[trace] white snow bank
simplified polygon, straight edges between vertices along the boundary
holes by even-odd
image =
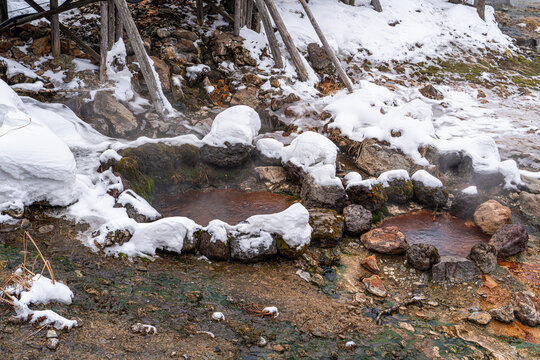
[[[261,127],[261,123],[258,113],[249,106],[242,105],[238,105],[226,109],[217,115],[212,124],[210,132],[201,140],[208,145],[226,147],[225,143],[236,144],[251,145],[255,136],[257,135]]]
[[[383,184],[383,187],[387,187],[389,186],[389,182],[393,180],[411,180],[407,171],[402,169],[398,169],[396,170],[392,170],[384,172],[378,177],[378,181]]]
[[[256,146],[259,152],[267,157],[274,159],[280,159],[283,152],[284,144],[272,138],[262,138],[257,141]]]
[[[441,181],[435,177],[424,170],[419,170],[413,174],[411,178],[413,181],[417,181],[423,184],[424,186],[432,188],[438,188],[443,187],[443,185]]]
[[[4,62],[7,67],[6,75],[7,79],[10,79],[16,75],[22,74],[28,78],[37,80],[38,79],[44,79],[33,72],[33,71],[19,63],[11,59],[6,58],[0,56],[0,62]]]

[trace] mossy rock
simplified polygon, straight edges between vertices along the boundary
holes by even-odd
[[[425,186],[422,182],[413,180],[414,193],[417,200],[428,207],[435,208],[442,208],[446,205],[448,198],[448,192],[442,187],[431,187]]]
[[[378,183],[370,185],[371,187],[361,184],[357,185],[348,186],[346,191],[349,198],[352,203],[360,205],[371,211],[375,211],[380,209],[384,205],[387,200],[387,197],[382,184]]]
[[[414,189],[413,184],[411,180],[399,179],[394,179],[388,182],[388,186],[383,189],[388,199],[388,201],[399,204],[404,204],[409,202],[413,198],[414,194]]]
[[[115,172],[119,173],[124,181],[124,186],[132,189],[139,195],[148,200],[154,189],[154,180],[147,175],[143,174],[139,169],[139,165],[136,159],[129,157],[124,157],[112,168]]]
[[[182,251],[184,253],[195,253],[200,246],[200,245],[204,231],[204,230],[201,229],[194,232],[193,235],[192,239],[189,239],[186,235],[186,237],[183,244]]]
[[[277,236],[276,239],[276,244],[278,251],[279,254],[287,258],[293,259],[299,257],[306,251],[309,246],[309,244],[307,244],[300,248],[291,248],[284,240],[281,236]]]
[[[201,254],[212,260],[225,261],[229,260],[231,256],[230,247],[230,240],[229,236],[226,243],[219,240],[212,241],[212,235],[206,231],[204,231],[198,236],[200,237],[199,250]]]
[[[310,215],[309,223],[313,230],[311,237],[311,245],[317,247],[323,247],[323,248],[336,246],[339,242],[343,235],[345,224],[343,216],[338,214],[336,211],[328,209],[321,209],[317,208],[308,210]]]

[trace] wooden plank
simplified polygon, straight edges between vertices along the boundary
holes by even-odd
[[[115,33],[114,42],[116,43],[123,35],[123,30],[124,30],[122,22],[118,11],[115,6]]]
[[[283,68],[283,64],[281,52],[274,31],[267,8],[263,0],[255,0],[265,31],[269,44],[274,61],[276,68]]]
[[[246,3],[246,4],[245,25],[250,29],[252,29],[253,8],[253,1],[251,0],[247,0]]]
[[[59,23],[59,19],[58,14],[50,16],[51,30],[51,40],[52,56],[55,57],[59,56],[61,52],[60,34]],[[50,0],[50,9],[56,9],[58,6],[58,0]]]
[[[148,88],[149,94],[156,110],[161,116],[165,115],[164,105],[158,91],[158,84],[151,64],[148,55],[145,50],[143,42],[135,23],[131,15],[129,8],[124,0],[114,0],[130,42],[136,56],[142,73]]]
[[[109,48],[108,37],[108,4],[106,1],[102,1],[100,5],[101,6],[100,19],[101,22],[100,27],[100,60],[99,77],[100,81],[106,81],[106,61],[107,53]]]
[[[234,25],[234,18],[230,15],[222,8],[214,3],[213,0],[204,0],[208,5],[211,8],[223,17],[225,21],[229,22],[229,23]]]
[[[477,12],[481,19],[485,21],[485,9],[486,3],[485,5],[485,0],[475,0],[475,6],[477,10]]]
[[[114,44],[115,42],[115,29],[116,23],[115,25],[116,15],[114,1],[115,0],[107,0],[108,8],[108,50],[110,50]]]
[[[7,0],[0,0],[0,22],[2,22],[8,19],[8,13]]]
[[[204,13],[203,12],[203,4],[202,0],[196,0],[197,22],[199,26],[203,24]]]
[[[371,0],[371,5],[374,7],[375,11],[380,12],[384,11],[383,10],[382,7],[380,3],[380,0]]]
[[[239,37],[241,25],[242,5],[243,4],[242,0],[235,0],[235,4],[234,23],[234,35]]]
[[[330,46],[324,34],[318,24],[313,14],[305,1],[306,0],[299,0],[304,9],[306,14],[317,34],[326,52],[330,59],[333,63],[339,76],[347,88],[349,92],[353,92],[353,89],[351,81],[345,72],[340,63],[333,50]]]
[[[269,11],[287,48],[293,62],[297,70],[298,78],[302,81],[306,81],[308,78],[308,74],[302,58],[297,49],[285,25],[273,0],[264,0]]]

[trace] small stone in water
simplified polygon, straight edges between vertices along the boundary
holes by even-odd
[[[46,345],[48,349],[52,350],[56,350],[59,344],[59,340],[56,338],[49,338],[47,341]]]

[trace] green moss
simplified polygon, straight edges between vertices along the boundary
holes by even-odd
[[[138,194],[148,200],[154,189],[154,180],[140,171],[138,163],[136,159],[129,157],[123,157],[113,168],[114,171],[120,173],[124,179],[125,179],[129,182],[129,186]]]
[[[307,249],[309,245],[307,244],[299,249],[294,249],[289,246],[284,240],[281,236],[276,238],[276,244],[278,251],[279,254],[287,258],[297,258],[303,254]]]

